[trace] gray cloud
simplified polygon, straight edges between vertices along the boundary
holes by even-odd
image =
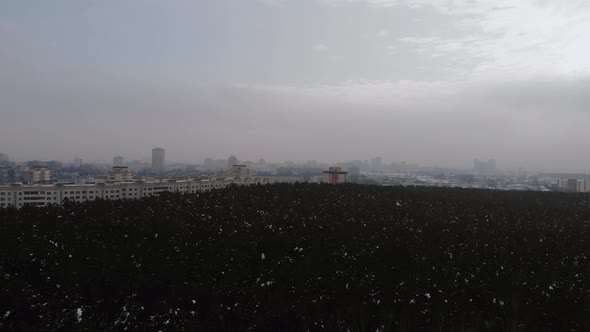
[[[175,22],[147,20],[160,15],[158,2],[148,2],[139,19],[128,15],[109,0],[90,10],[91,27],[64,16],[56,23],[41,13],[46,30],[31,28],[33,21],[25,16],[0,17],[0,63],[0,151],[19,159],[72,159],[76,155],[93,161],[110,160],[112,155],[123,155],[130,159],[148,159],[152,146],[165,146],[170,159],[199,162],[206,157],[222,158],[234,152],[243,159],[296,160],[318,159],[329,161],[365,159],[381,154],[386,160],[416,162],[429,165],[469,167],[473,158],[495,157],[502,166],[554,170],[586,170],[590,157],[583,150],[588,139],[589,65],[584,57],[590,28],[585,18],[590,12],[585,2],[489,1],[401,1],[355,0],[234,2],[226,0],[199,3],[176,1],[166,4],[166,14],[177,14]],[[109,26],[96,30],[105,21],[122,30],[115,38]],[[86,38],[93,42],[83,45],[70,42]],[[47,29],[56,39],[42,38]],[[133,20],[133,34],[125,27]],[[146,38],[158,34],[171,38]]]

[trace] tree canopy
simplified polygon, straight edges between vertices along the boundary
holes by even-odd
[[[108,330],[298,331],[303,330],[368,331],[590,331],[590,195],[415,187],[386,187],[357,185],[277,184],[230,188],[195,194],[167,194],[138,200],[67,202],[61,206],[0,210],[0,330],[31,331]]]

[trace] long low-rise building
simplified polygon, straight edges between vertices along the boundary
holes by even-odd
[[[24,206],[44,206],[54,204],[61,204],[65,199],[77,202],[91,201],[99,199],[113,200],[126,199],[138,199],[166,192],[193,193],[225,188],[233,184],[238,185],[266,184],[275,182],[268,178],[242,178],[190,177],[186,178],[163,179],[147,182],[146,181],[78,184],[53,184],[49,185],[39,184],[16,184],[0,186],[0,208],[13,207],[20,208]]]

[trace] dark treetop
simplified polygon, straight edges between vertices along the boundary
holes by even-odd
[[[448,331],[590,331],[590,196],[531,192],[504,192],[458,189],[385,187],[351,185],[281,184],[261,186],[237,187],[190,195],[169,194],[132,201],[100,201],[47,207],[0,210],[0,330],[95,331],[101,330],[186,331],[296,330],[407,331],[425,330]]]

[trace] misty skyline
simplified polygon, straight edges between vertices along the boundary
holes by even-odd
[[[149,160],[152,147],[166,148],[166,160],[201,162],[208,157],[219,159],[235,153],[242,160],[315,160],[333,162],[382,156],[386,161],[401,161],[443,167],[471,167],[474,159],[496,158],[500,168],[523,168],[553,171],[587,171],[590,167],[590,155],[585,151],[590,138],[590,78],[590,5],[589,1],[503,0],[185,0],[26,1],[8,0],[0,5],[0,152],[15,160],[54,159],[68,161],[78,156],[85,160],[110,162],[116,154],[128,160]]]

